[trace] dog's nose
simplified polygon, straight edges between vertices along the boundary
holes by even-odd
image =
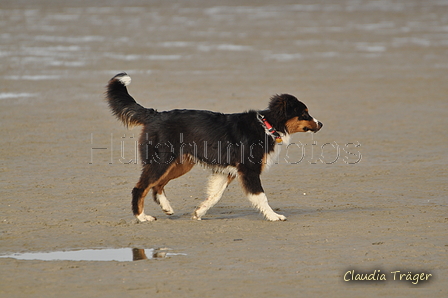
[[[323,123],[319,121],[318,122],[318,129],[321,129],[323,127]]]

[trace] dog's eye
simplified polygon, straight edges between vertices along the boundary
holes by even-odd
[[[299,119],[302,120],[310,120],[311,118],[307,113],[303,113],[300,117],[299,115]]]

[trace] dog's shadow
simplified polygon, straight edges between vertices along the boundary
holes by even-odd
[[[348,213],[366,212],[381,211],[385,208],[371,207],[366,207],[352,206],[345,208],[341,208],[341,205],[333,208],[329,207],[315,208],[293,208],[289,207],[281,208],[275,208],[274,211],[287,217],[287,221],[294,221],[295,219],[299,220],[305,216],[318,216],[318,214],[338,213],[342,215]],[[247,209],[235,209],[234,207],[214,207],[216,208],[211,210],[199,221],[220,220],[224,220],[246,218],[253,220],[259,220],[263,216],[255,210]],[[193,213],[184,213],[180,214],[175,214],[164,217],[158,217],[161,219],[167,219],[176,221],[179,220],[191,219]],[[232,211],[224,211],[221,209],[228,209],[232,208]]]

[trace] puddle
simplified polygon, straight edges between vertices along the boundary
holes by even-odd
[[[123,248],[119,249],[90,249],[71,251],[42,252],[36,253],[19,253],[8,255],[2,255],[0,258],[12,258],[20,260],[31,260],[54,261],[59,261],[63,260],[70,261],[117,261],[122,262],[135,261],[149,259],[157,259],[181,255],[187,255],[182,253],[174,253],[168,248],[149,249],[127,248]]]

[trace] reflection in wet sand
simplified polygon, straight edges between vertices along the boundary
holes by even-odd
[[[152,250],[152,255],[149,259],[166,258],[167,256],[178,255],[186,255],[184,254],[174,253],[170,253],[166,252],[171,249],[167,248],[158,248],[160,249],[156,249]],[[149,250],[134,248],[132,249],[133,257],[133,261],[148,259],[148,257],[146,255],[146,251],[150,251]]]

